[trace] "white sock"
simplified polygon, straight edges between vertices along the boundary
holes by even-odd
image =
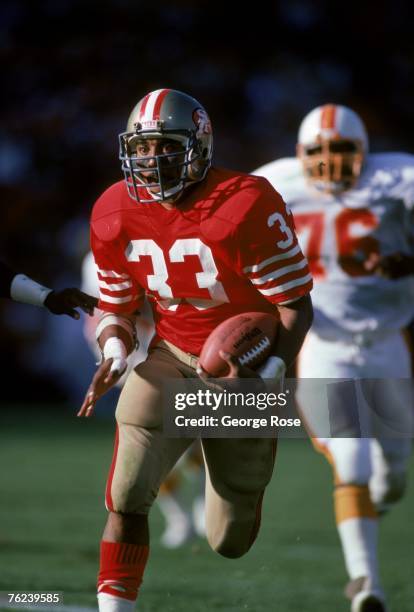
[[[161,544],[167,548],[176,548],[182,545],[191,537],[192,529],[191,517],[182,507],[175,497],[170,494],[164,494],[158,498],[159,507],[165,519],[166,523],[165,529],[161,537]]]
[[[341,522],[337,527],[341,541],[347,571],[351,579],[353,579],[363,576],[370,578],[373,587],[379,587],[380,582],[379,579],[377,553],[378,529],[378,519],[354,517]]]
[[[171,494],[161,494],[157,499],[161,513],[162,513],[167,523],[174,522],[188,522],[188,515],[176,498]]]
[[[98,600],[99,612],[132,612],[135,608],[135,601],[128,600],[124,598],[117,597],[107,593],[99,593],[97,596]]]
[[[206,537],[205,514],[205,502],[204,495],[199,495],[201,496],[196,497],[193,503],[192,514],[193,524],[196,534],[201,537]]]

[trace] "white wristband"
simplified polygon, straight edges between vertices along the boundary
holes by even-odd
[[[110,369],[110,372],[117,371],[121,375],[126,370],[127,366],[127,350],[122,340],[116,337],[109,337],[105,343],[103,350],[103,356],[105,360],[112,358],[113,362]]]
[[[286,370],[286,366],[284,361],[279,357],[272,355],[265,361],[263,365],[256,369],[256,371],[262,379],[275,379],[283,381]]]
[[[52,289],[45,287],[23,274],[17,274],[13,279],[10,288],[10,292],[11,298],[15,301],[26,303],[38,306],[43,306],[45,299],[52,291]]]

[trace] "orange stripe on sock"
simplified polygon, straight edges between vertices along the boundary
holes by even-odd
[[[374,519],[378,517],[376,510],[370,498],[368,486],[344,485],[336,487],[334,494],[334,499],[336,523],[338,524],[350,518],[369,518]]]

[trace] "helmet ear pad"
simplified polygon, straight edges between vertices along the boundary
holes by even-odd
[[[198,181],[203,179],[209,167],[211,162],[208,158],[208,153],[207,149],[201,150],[202,144],[200,140],[197,140],[194,145],[191,149],[188,154],[188,162],[189,160],[187,175],[188,179],[192,181]]]

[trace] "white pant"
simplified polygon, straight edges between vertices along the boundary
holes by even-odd
[[[413,431],[413,410],[411,388],[408,380],[411,376],[410,353],[400,332],[364,346],[344,341],[329,341],[321,338],[311,331],[307,337],[299,358],[298,369],[298,382],[297,397],[303,417],[311,433],[330,454],[334,462],[336,474],[343,484],[369,484],[373,501],[379,505],[395,501],[403,494],[407,464],[413,442],[406,434]],[[327,399],[333,393],[337,395],[340,416],[336,425],[332,425],[332,407]],[[338,380],[314,381],[320,379],[348,379],[340,384]],[[350,437],[340,437],[342,427],[345,435]]]

